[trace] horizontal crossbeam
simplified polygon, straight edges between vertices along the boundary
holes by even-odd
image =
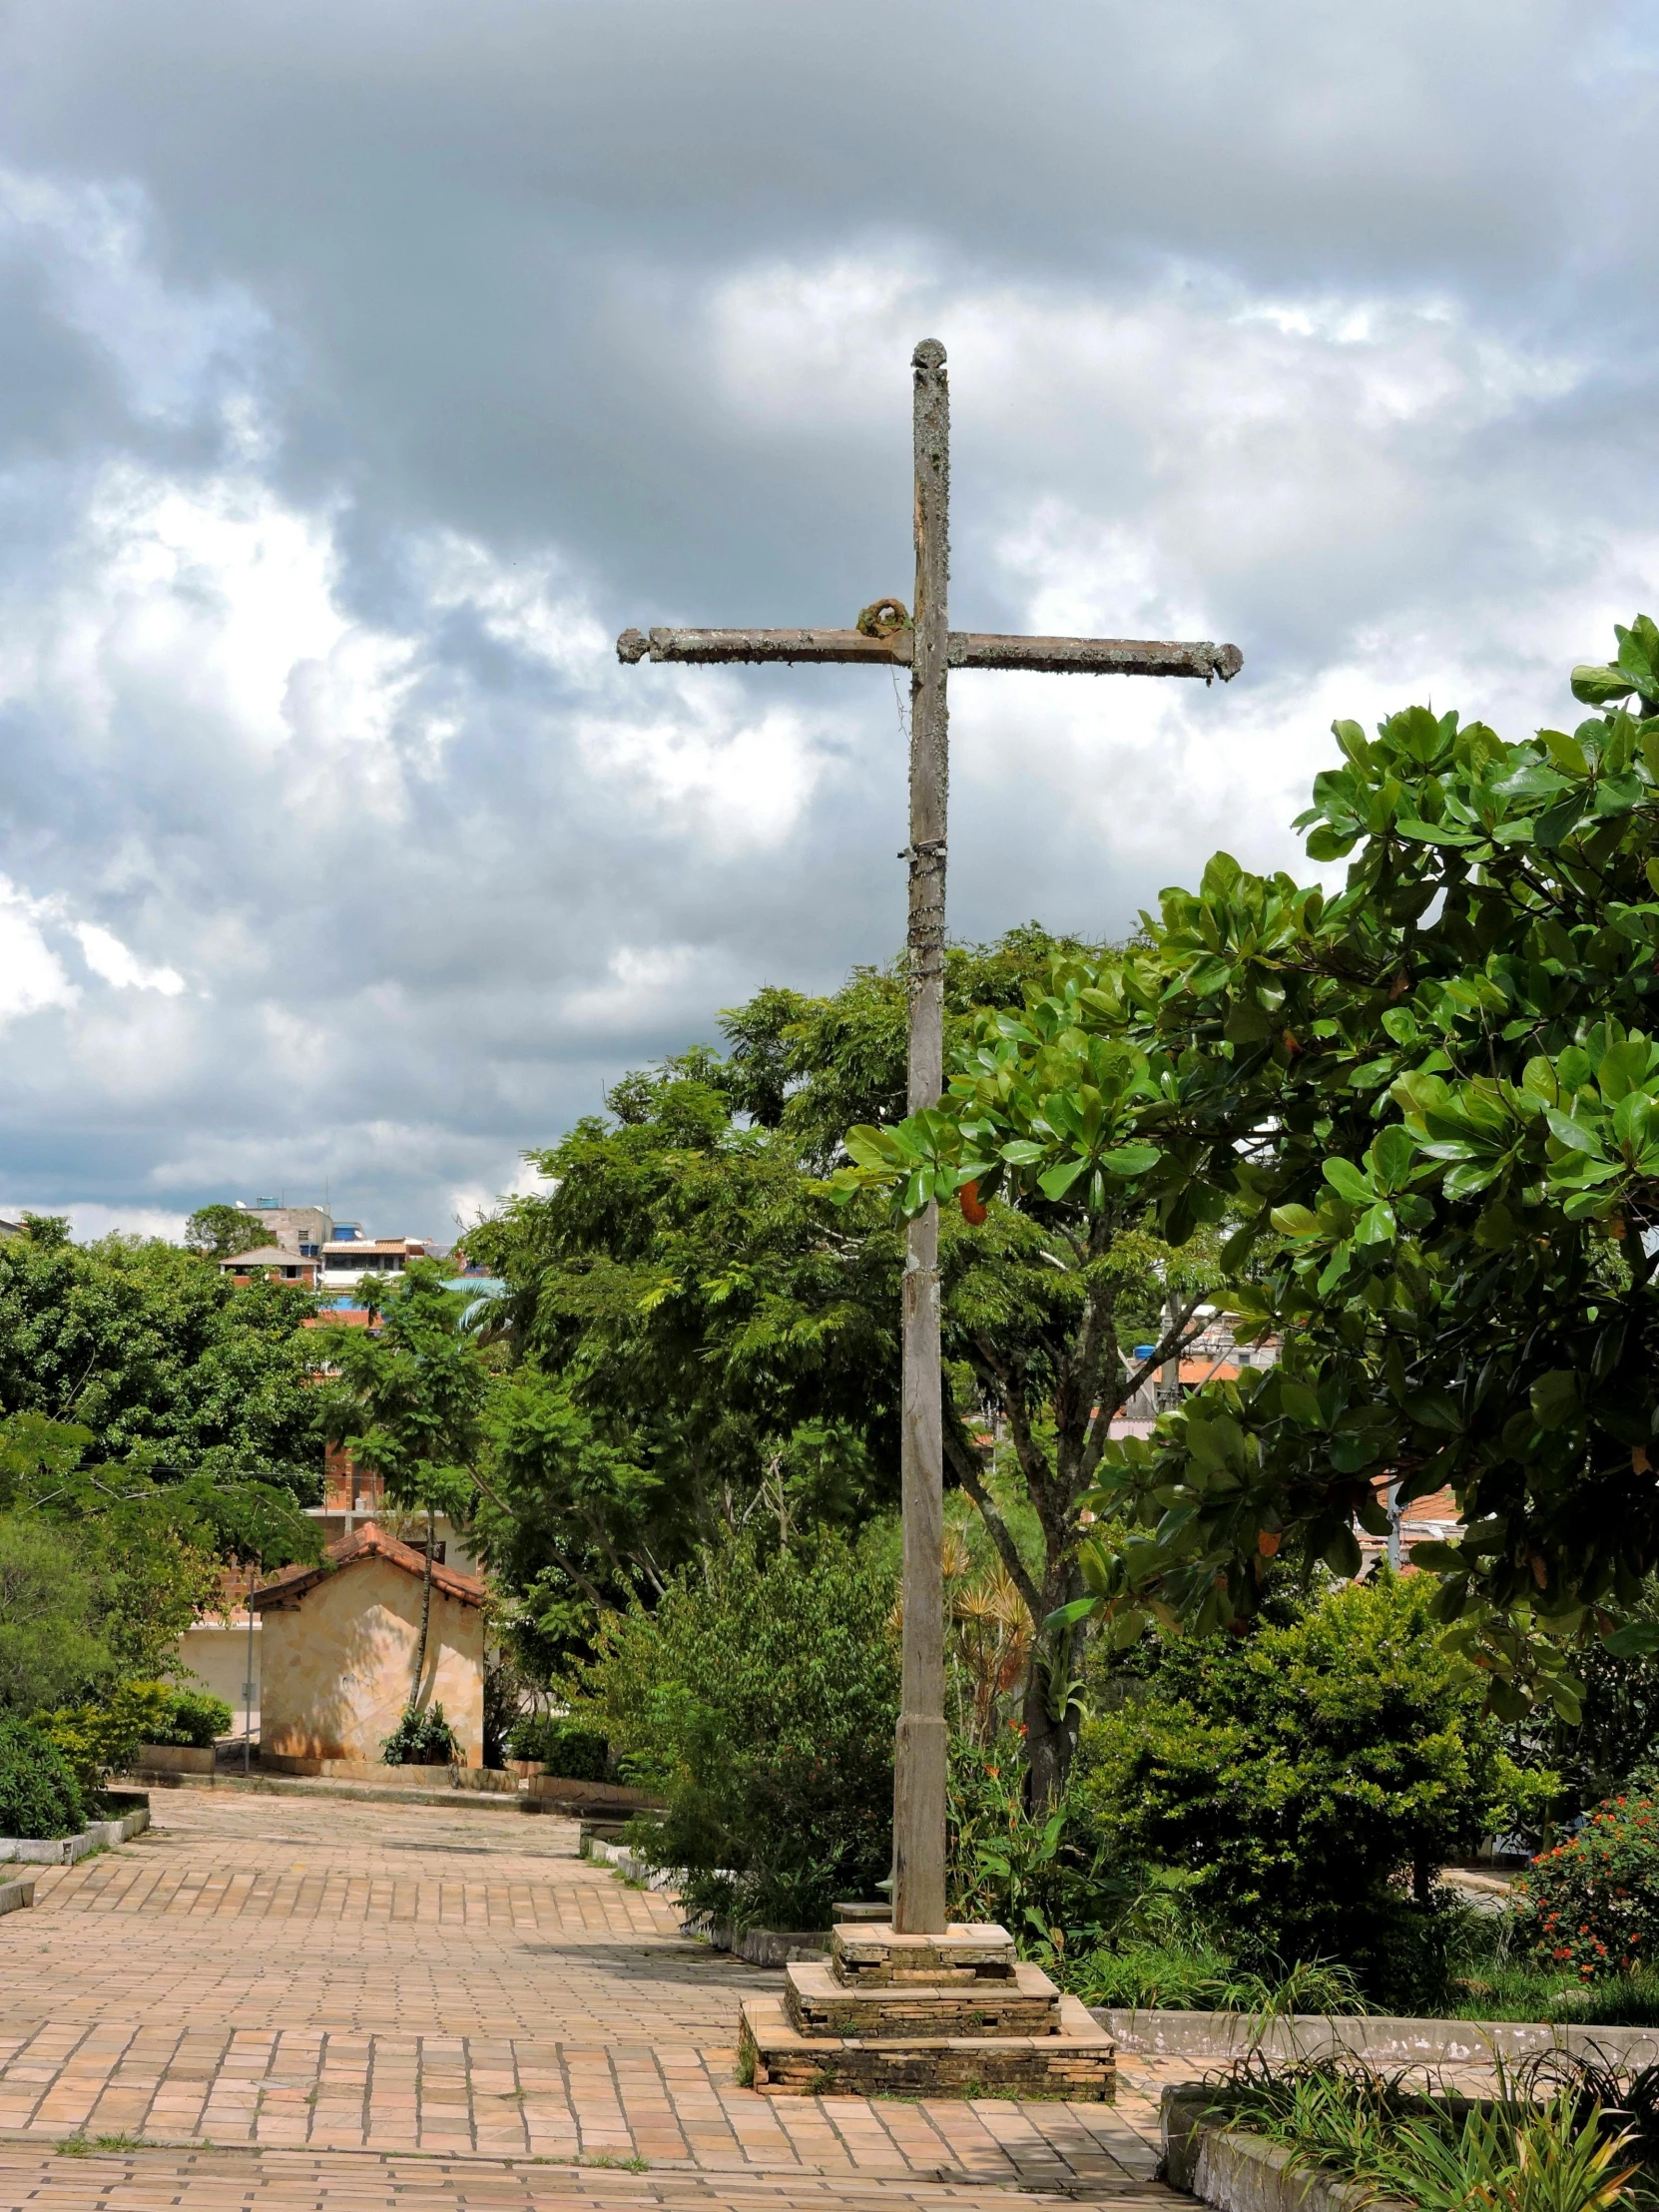
[[[1229,681],[1242,668],[1242,653],[1234,644],[1047,637],[949,632],[946,657],[949,667],[1192,678]],[[909,667],[912,657],[912,632],[905,628],[878,639],[853,630],[818,629],[762,630],[654,628],[648,634],[630,628],[616,641],[619,660],[628,665],[645,660],[679,664],[810,662]]]

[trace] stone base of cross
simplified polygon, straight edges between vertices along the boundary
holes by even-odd
[[[877,601],[851,629],[629,629],[616,648],[623,663],[829,662],[909,668],[911,696],[908,870],[909,1111],[935,1106],[942,1092],[947,764],[947,678],[950,668],[1231,679],[1243,665],[1235,645],[956,633],[947,626],[949,428],[944,347],[927,338],[914,349],[915,588],[912,614],[891,601]],[[895,1758],[893,1927],[901,1936],[937,1936],[946,1932],[945,1877],[947,1729],[944,1716],[943,1469],[937,1210],[932,1206],[909,1225],[903,1295],[902,1435],[903,1610],[902,1689]]]

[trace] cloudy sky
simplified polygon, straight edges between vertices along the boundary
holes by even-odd
[[[1563,673],[1659,596],[1656,16],[1609,0],[1406,0],[1362,11],[1317,0],[0,0],[0,1208],[72,1209],[78,1229],[161,1227],[210,1197],[321,1197],[378,1232],[448,1235],[630,1067],[711,1034],[716,1012],[767,980],[821,988],[901,940],[903,742],[888,673],[619,669],[614,633],[655,622],[843,623],[878,594],[910,595],[907,355],[925,333],[949,348],[955,433],[953,619],[959,627],[1236,639],[1247,667],[1230,688],[981,674],[953,683],[952,926],[977,936],[1026,918],[1109,932],[1221,842],[1252,864],[1297,864],[1288,828],[1338,712],[1369,720],[1421,696],[1519,733],[1572,714]]]

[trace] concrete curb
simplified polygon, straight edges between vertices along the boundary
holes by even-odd
[[[91,1823],[79,1834],[65,1838],[45,1839],[0,1838],[0,1862],[45,1865],[73,1865],[97,1849],[115,1847],[151,1826],[148,1809],[138,1809],[113,1819]]]
[[[1270,2059],[1311,2059],[1345,2054],[1382,2066],[1490,2063],[1495,2054],[1510,2062],[1552,2049],[1618,2058],[1638,2066],[1659,2061],[1659,2028],[1502,2021],[1479,2021],[1387,2016],[1299,2014],[1268,2020],[1246,2013],[1106,2008],[1090,2008],[1095,2021],[1111,2034],[1120,2051],[1137,2055],[1226,2061],[1258,2051]]]
[[[273,1795],[363,1803],[426,1806],[455,1810],[523,1813],[531,1809],[522,1795],[443,1787],[421,1789],[262,1774],[257,1771],[247,1777],[220,1772],[212,1776],[151,1776],[146,1783],[150,1789],[220,1790],[243,1794]]]
[[[0,1917],[34,1906],[35,1886],[33,1877],[0,1884]]]
[[[1166,2089],[1160,2102],[1161,2176],[1172,2187],[1187,2192],[1223,2212],[1411,2212],[1397,2200],[1371,2194],[1360,2184],[1341,2181],[1310,2166],[1296,2164],[1294,2152],[1249,2132],[1230,2130],[1222,2119],[1205,2117],[1213,2105],[1213,2094],[1205,2085],[1181,2084]]]

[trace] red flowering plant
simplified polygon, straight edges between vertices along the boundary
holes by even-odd
[[[1659,1807],[1648,1797],[1620,1796],[1603,1804],[1574,1837],[1539,1856],[1517,1885],[1522,1930],[1536,1955],[1588,1982],[1615,1972],[1630,1972],[1659,1959]]]

